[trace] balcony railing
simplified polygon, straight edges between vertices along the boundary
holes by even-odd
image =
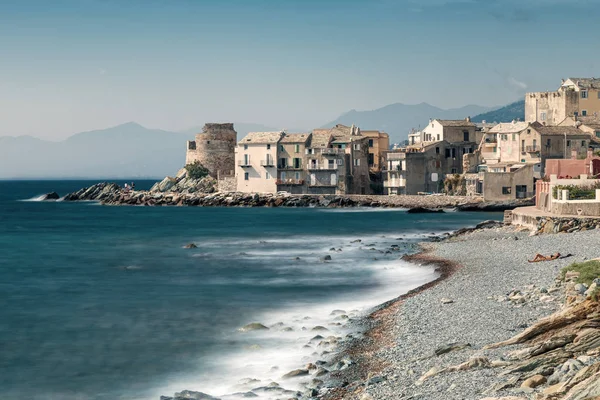
[[[298,164],[297,166],[293,165],[283,164],[279,164],[278,167],[279,169],[294,170],[302,170],[302,164]]]
[[[279,179],[276,181],[277,185],[303,185],[305,181],[301,179],[287,179],[283,180]]]
[[[383,182],[383,186],[387,188],[394,188],[405,187],[406,185],[406,181],[402,179],[403,180],[387,180]]]
[[[540,146],[534,145],[536,146],[530,145],[532,146],[527,146],[526,145],[525,150],[527,153],[538,152],[540,151]]]
[[[260,161],[260,165],[264,167],[271,167],[275,166],[275,162],[271,159],[266,159],[268,160],[262,160]]]
[[[251,167],[251,164],[249,159],[247,160],[238,160],[238,166],[245,168],[247,167]]]
[[[345,150],[344,149],[334,148],[324,148],[326,149],[321,149],[321,154],[326,155],[335,155],[344,154],[345,152]]]
[[[314,164],[309,164],[308,166],[308,170],[332,170],[330,171],[336,170],[338,169],[338,165],[334,164],[333,165],[329,164],[324,165]]]
[[[309,186],[312,187],[337,187],[337,183],[325,182],[317,182],[319,181],[313,183],[309,183]]]

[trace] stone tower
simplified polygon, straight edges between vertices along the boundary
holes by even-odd
[[[233,123],[208,123],[204,125],[202,132],[197,134],[195,140],[187,142],[186,165],[198,161],[209,170],[211,176],[215,178],[233,175],[235,170],[235,149],[237,142],[237,133],[234,129]]]

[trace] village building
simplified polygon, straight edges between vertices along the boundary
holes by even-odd
[[[409,145],[415,145],[421,143],[435,142],[445,140],[450,143],[469,142],[478,142],[476,133],[478,129],[476,124],[471,122],[470,118],[468,117],[463,120],[450,120],[432,119],[426,127],[421,131],[409,134]]]
[[[235,154],[237,169],[236,167],[237,190],[241,192],[268,192],[273,193],[277,191],[277,181],[278,177],[277,160],[277,155],[278,144],[284,132],[251,132],[237,143],[237,150]]]
[[[306,152],[312,136],[310,133],[285,133],[281,138],[278,144],[277,153],[277,168],[278,172],[277,179],[277,191],[285,191],[294,194],[300,194],[307,193],[305,182],[306,182],[306,175],[305,166]]]
[[[596,78],[568,78],[567,80],[563,80],[558,90],[550,92],[543,92],[527,93],[525,96],[525,120],[528,122],[536,122],[545,123],[548,125],[557,125],[567,117],[586,116],[600,116],[600,79]]]
[[[368,148],[369,152],[367,161],[370,171],[376,173],[381,171],[385,166],[385,155],[389,149],[389,136],[387,133],[375,130],[360,130],[361,135],[368,138]]]

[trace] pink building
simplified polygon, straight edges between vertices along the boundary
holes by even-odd
[[[563,177],[567,178],[576,177],[580,175],[586,175],[595,176],[600,174],[600,157],[594,157],[591,149],[588,149],[586,159],[577,159],[577,155],[576,151],[572,151],[571,159],[547,159],[545,166],[545,176],[555,175],[560,178]]]

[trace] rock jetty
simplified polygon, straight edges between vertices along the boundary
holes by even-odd
[[[286,193],[262,193],[214,192],[214,179],[207,177],[199,180],[168,178],[154,185],[150,191],[126,191],[113,183],[100,183],[67,195],[64,201],[98,201],[106,205],[178,206],[225,207],[323,207],[336,208],[345,207],[400,208],[413,209],[417,212],[437,212],[441,209],[455,209],[461,211],[500,211],[524,205],[522,201],[506,202],[483,202],[480,198],[441,195],[429,196],[418,196],[402,195],[398,196],[372,195],[294,195]]]

